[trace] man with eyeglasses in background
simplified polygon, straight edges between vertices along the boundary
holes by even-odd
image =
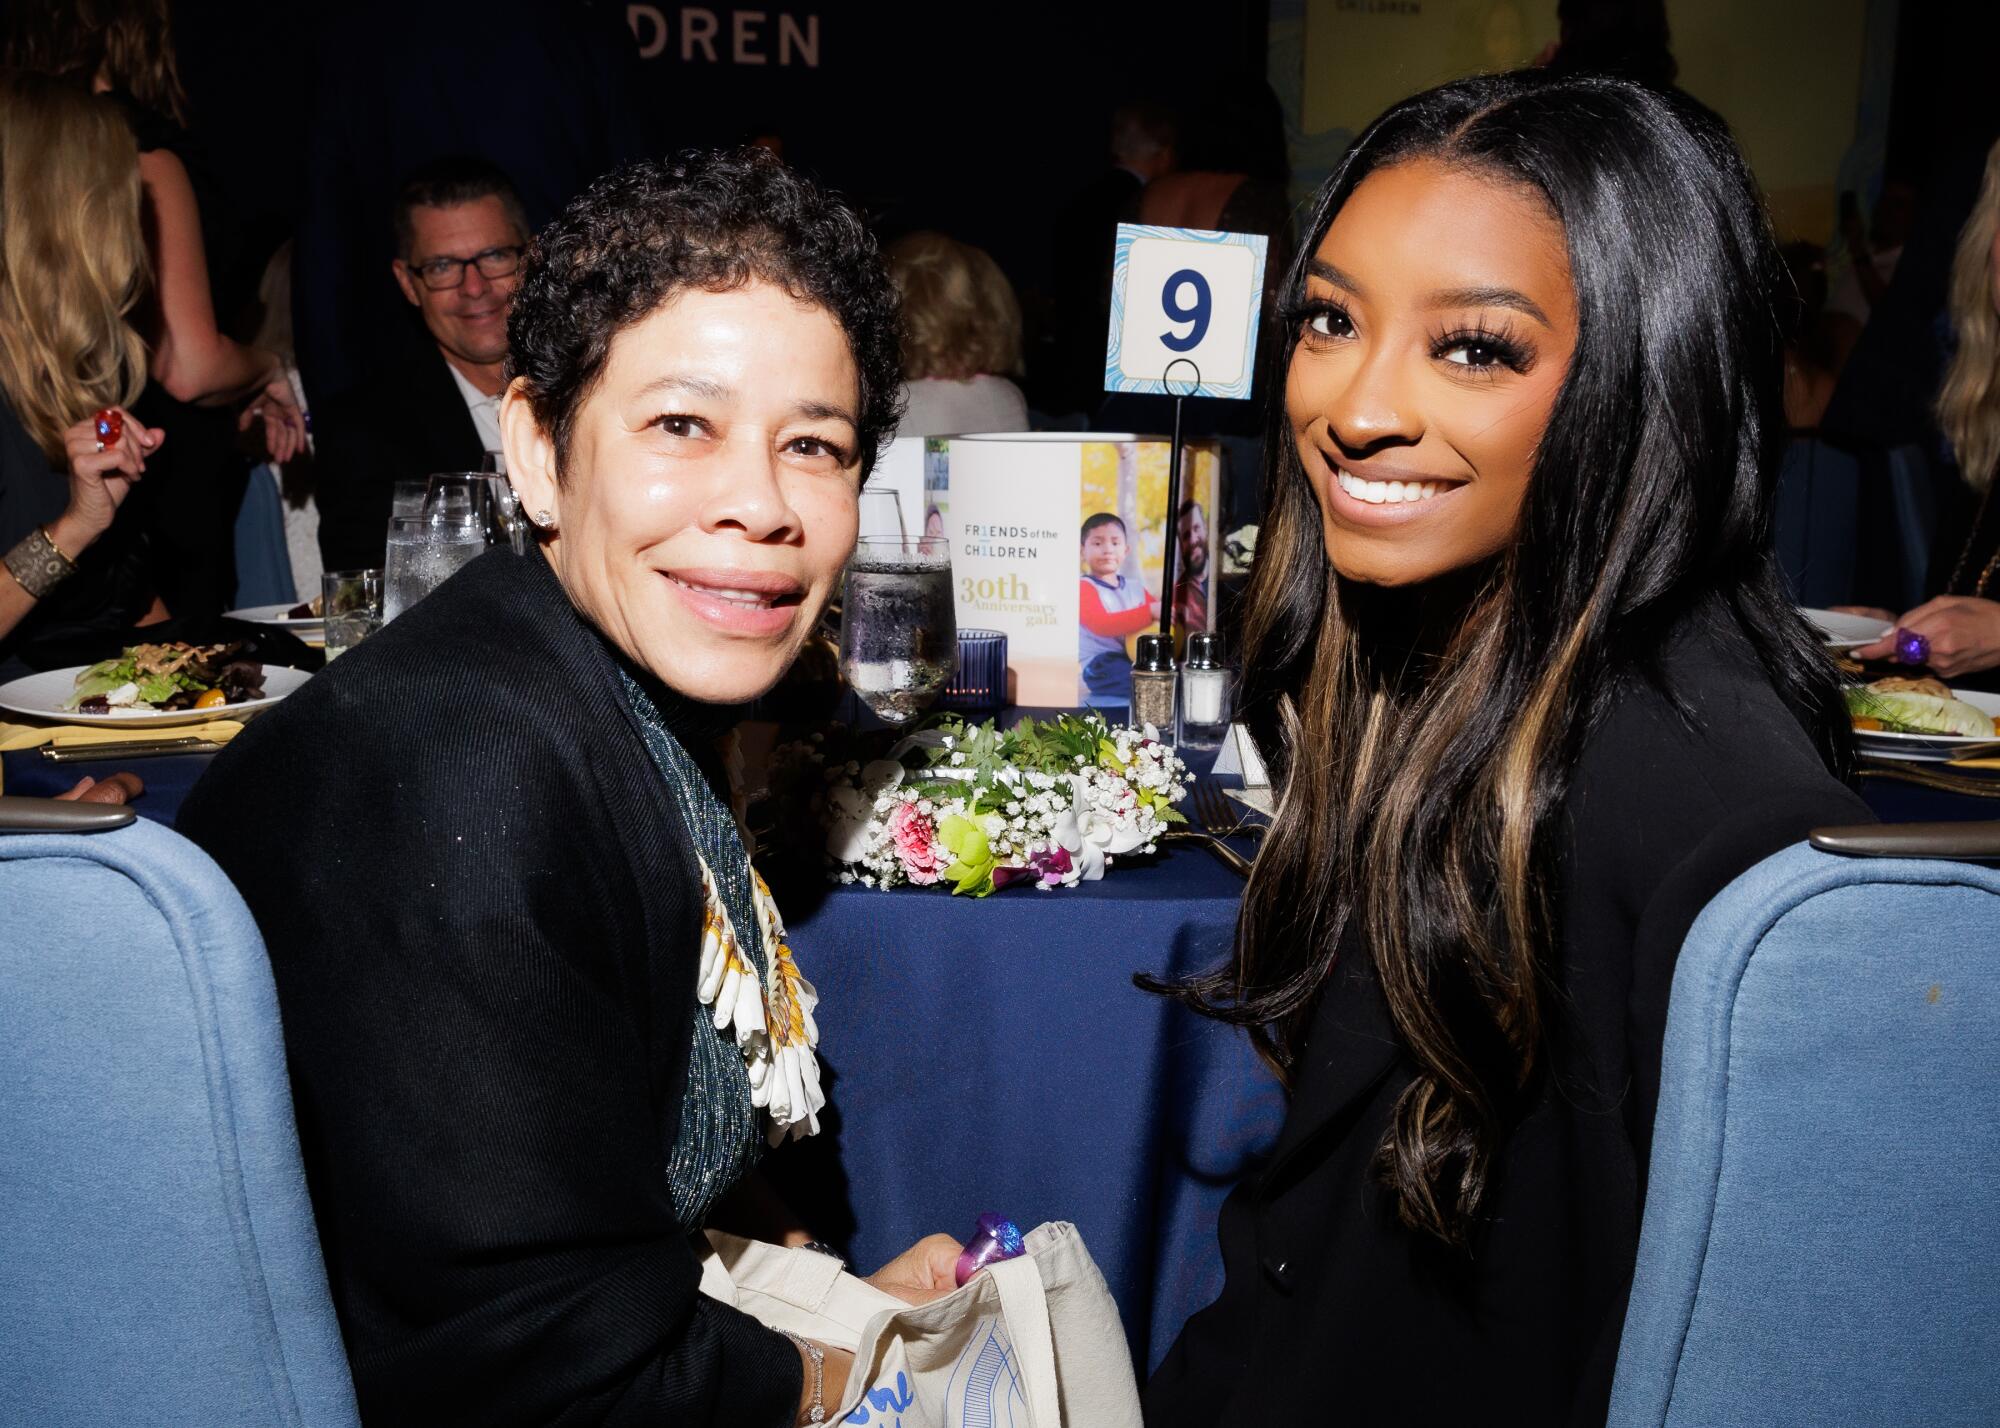
[[[393,213],[397,253],[391,265],[394,281],[420,316],[430,341],[414,359],[390,365],[314,411],[320,549],[328,570],[382,566],[395,484],[440,472],[478,471],[501,446],[498,411],[504,387],[508,316],[529,232],[519,195],[503,171],[481,158],[453,157],[429,163],[406,178]]]

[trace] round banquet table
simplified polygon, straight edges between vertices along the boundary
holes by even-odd
[[[815,1233],[843,1244],[860,1272],[869,1272],[928,1232],[968,1236],[980,1212],[999,1211],[1027,1228],[1052,1219],[1075,1222],[1118,1302],[1139,1369],[1147,1372],[1164,1354],[1187,1317],[1213,1299],[1222,1285],[1215,1219],[1229,1188],[1274,1141],[1285,1113],[1282,1092],[1241,1033],[1133,987],[1135,970],[1185,976],[1227,958],[1242,880],[1200,847],[1179,844],[1153,861],[1117,864],[1102,882],[1047,893],[1021,888],[978,900],[931,890],[840,888],[789,920],[790,942],[821,997],[817,1014],[830,1106],[820,1138],[794,1144],[767,1162],[772,1179]]]

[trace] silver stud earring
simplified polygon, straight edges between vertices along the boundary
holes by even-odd
[[[554,524],[554,515],[548,508],[542,508],[536,512],[535,523],[545,529],[552,528]]]

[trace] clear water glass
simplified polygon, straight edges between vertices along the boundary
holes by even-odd
[[[492,497],[488,473],[434,473],[428,479],[427,489],[421,513],[432,521],[456,522],[471,521],[484,526],[490,526]]]
[[[412,479],[397,480],[393,486],[391,518],[415,518],[421,516],[428,487],[428,477]]]
[[[392,621],[489,548],[484,525],[476,521],[422,518],[391,518],[384,574],[384,620]]]
[[[900,540],[906,533],[897,491],[887,487],[864,486],[859,494],[858,535],[862,538],[892,538]]]
[[[322,576],[322,605],[324,616],[326,658],[329,663],[376,632],[384,621],[384,575],[379,568],[325,572]]]
[[[421,513],[431,519],[458,522],[470,519],[484,528],[489,545],[508,547],[518,554],[526,552],[528,531],[510,482],[505,476],[491,472],[435,473],[429,477]]]
[[[943,537],[872,536],[859,539],[847,572],[841,624],[841,670],[848,684],[875,714],[893,727],[914,722],[939,697],[955,670],[957,637],[949,545]]]

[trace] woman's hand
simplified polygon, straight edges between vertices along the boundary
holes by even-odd
[[[867,1277],[866,1282],[880,1290],[913,1305],[924,1304],[945,1296],[957,1288],[955,1277],[957,1261],[964,1247],[950,1236],[939,1234],[926,1237]]]
[[[1898,618],[1883,615],[1898,628],[1924,636],[1929,642],[1928,668],[1946,681],[1964,674],[2000,667],[2000,602],[1983,598],[1941,595]],[[1889,659],[1895,654],[1896,637],[1894,630],[1882,640],[1850,651],[1850,657],[1861,660]]]
[[[1895,619],[1893,612],[1881,607],[1875,607],[1852,605],[1837,605],[1828,607],[1831,612],[1875,619],[1885,623],[1893,623]]]
[[[137,775],[119,771],[100,781],[87,776],[66,792],[55,796],[57,801],[77,801],[117,805],[129,803],[143,793],[143,783]]]
[[[145,470],[146,457],[159,451],[166,435],[159,429],[147,428],[122,408],[116,408],[123,425],[118,441],[100,444],[94,415],[67,428],[64,438],[69,467],[69,503],[49,532],[60,549],[73,559],[108,530],[120,505]]]
[[[268,455],[273,462],[281,464],[292,459],[304,450],[306,441],[305,419],[288,376],[281,367],[246,407],[239,418],[238,430],[246,430],[261,420]]]

